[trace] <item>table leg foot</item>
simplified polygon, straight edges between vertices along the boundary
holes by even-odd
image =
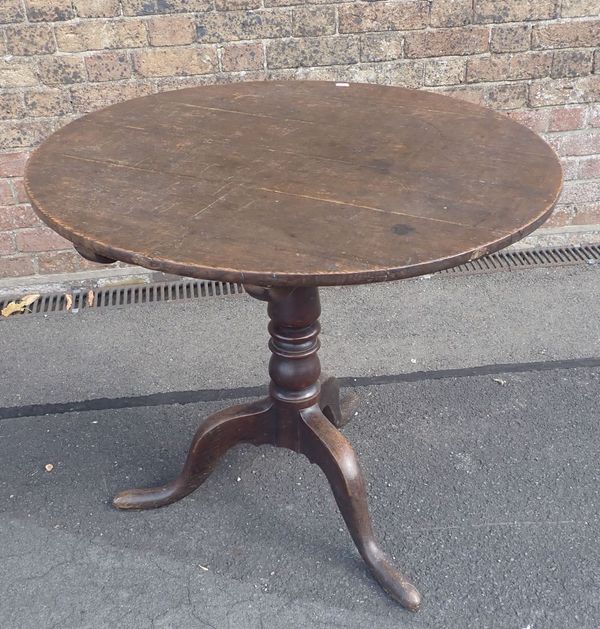
[[[165,506],[183,498],[199,487],[209,476],[219,460],[228,449],[241,443],[252,443],[257,445],[273,442],[275,433],[275,418],[271,399],[267,399],[254,403],[235,406],[212,415],[203,422],[195,435],[182,471],[175,479],[165,485],[153,488],[133,489],[122,491],[113,500],[113,506],[120,509],[150,509]]]
[[[353,416],[359,404],[360,400],[359,396],[355,393],[351,392],[342,397],[340,391],[338,382],[336,378],[325,374],[321,374],[320,383],[320,388],[319,406],[324,414],[331,422],[335,426],[339,428],[347,424]]]
[[[328,420],[316,405],[300,411],[302,419],[301,426],[300,451],[321,468],[329,481],[337,503],[352,537],[361,555],[375,578],[386,592],[407,609],[416,611],[421,603],[421,595],[413,585],[395,568],[376,542],[368,509],[365,483],[356,454],[348,441]]]

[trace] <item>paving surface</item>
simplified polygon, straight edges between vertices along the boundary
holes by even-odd
[[[119,488],[160,483],[177,473],[200,417],[261,389],[267,356],[264,305],[244,296],[42,317],[19,317],[0,322],[0,559],[0,626],[14,629],[129,627],[301,628],[310,627],[596,629],[600,626],[600,428],[600,362],[600,268],[580,267],[455,278],[436,277],[384,285],[323,291],[323,364],[362,396],[358,414],[344,430],[359,454],[369,485],[371,512],[383,546],[425,594],[421,612],[410,615],[389,600],[371,579],[354,548],[322,474],[299,455],[269,447],[239,447],[229,452],[209,480],[187,499],[158,511],[122,513],[110,508],[109,499]]]

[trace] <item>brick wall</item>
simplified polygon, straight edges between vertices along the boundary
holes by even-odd
[[[271,78],[308,78],[374,82],[436,90],[502,110],[544,135],[562,156],[567,181],[559,206],[549,224],[555,226],[600,224],[600,0],[403,0],[360,2],[284,0],[0,0],[0,278],[81,270],[95,267],[77,256],[66,241],[43,227],[30,209],[22,185],[23,167],[29,150],[56,129],[81,114],[124,99],[161,90],[213,82]]]

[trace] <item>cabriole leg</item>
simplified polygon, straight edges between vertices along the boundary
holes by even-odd
[[[340,510],[356,546],[373,575],[385,591],[406,608],[415,611],[420,607],[421,597],[417,590],[391,563],[376,541],[368,509],[365,481],[356,454],[348,441],[330,422],[316,405],[301,411],[302,427],[300,440],[302,453],[321,468],[328,479]]]
[[[113,505],[120,509],[149,509],[165,506],[183,498],[199,487],[209,476],[222,456],[232,447],[241,443],[251,443],[257,445],[274,442],[275,426],[272,402],[267,399],[259,402],[231,407],[208,417],[201,425],[194,438],[182,471],[175,479],[164,485],[154,488],[132,489],[121,492],[113,500]]]

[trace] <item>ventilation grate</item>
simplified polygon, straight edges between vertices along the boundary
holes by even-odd
[[[75,313],[88,308],[99,309],[143,304],[189,300],[210,297],[238,295],[244,292],[242,285],[235,283],[226,283],[203,280],[184,279],[175,281],[94,289],[73,290],[69,294],[71,305],[66,294],[53,294],[45,295],[32,304],[24,314],[48,314],[67,311]],[[455,267],[441,271],[435,275],[467,275],[548,267],[600,263],[600,245],[584,245],[580,246],[551,247],[495,253]],[[0,299],[0,310],[17,297]],[[0,316],[0,321],[6,320]]]
[[[179,280],[181,281],[164,282],[135,286],[127,286],[102,289],[95,292],[94,297],[93,307],[101,308],[160,302],[166,302],[186,300],[208,297],[234,295],[244,292],[241,284],[225,283],[201,280]],[[85,292],[81,292],[79,296],[82,304],[87,303]]]
[[[92,289],[76,290],[66,294],[51,294],[43,296],[31,305],[24,314],[48,314],[68,311],[75,313],[87,308],[102,309],[110,307],[114,307],[161,302],[168,302],[197,299],[205,297],[225,296],[240,294],[244,292],[241,284],[216,282],[203,280],[181,280],[177,281]],[[0,301],[0,310],[4,308],[7,304],[15,298],[7,298]],[[70,297],[71,303],[67,303]]]
[[[580,264],[594,264],[600,261],[600,245],[572,245],[574,246],[551,247],[493,253],[473,261],[438,272],[451,275],[460,274],[473,274],[526,269],[536,267],[562,266]]]

